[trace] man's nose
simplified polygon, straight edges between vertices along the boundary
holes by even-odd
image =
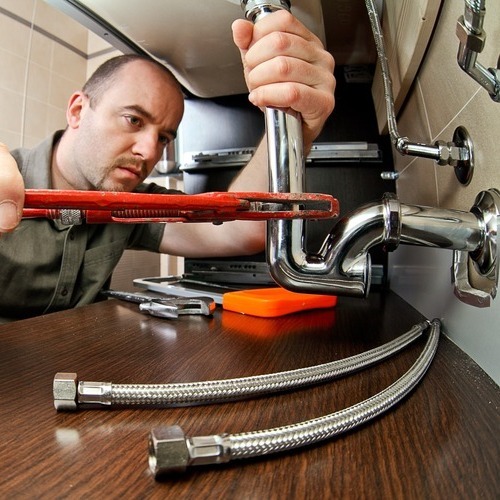
[[[156,161],[161,155],[161,149],[159,143],[157,134],[151,132],[145,131],[141,131],[141,133],[137,135],[136,140],[133,146],[133,153],[142,157],[143,160],[148,161]]]

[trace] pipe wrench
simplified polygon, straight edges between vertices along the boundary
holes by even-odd
[[[173,319],[177,318],[181,315],[204,315],[208,316],[212,315],[215,309],[216,305],[212,298],[203,296],[197,297],[165,297],[151,296],[140,293],[134,293],[111,290],[103,290],[99,293],[104,296],[114,298],[139,304],[139,310],[150,315],[162,318]]]
[[[23,218],[44,218],[57,220],[66,225],[88,223],[130,223],[175,222],[207,222],[220,223],[233,220],[306,219],[319,219],[336,217],[339,212],[338,201],[330,195],[310,193],[227,192],[216,192],[191,195],[185,194],[165,194],[93,191],[36,189],[26,189]]]

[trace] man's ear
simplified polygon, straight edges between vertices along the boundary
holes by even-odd
[[[76,91],[78,92],[73,93],[69,100],[66,113],[67,122],[69,127],[74,128],[78,128],[81,118],[82,112],[87,104],[88,106],[88,97],[80,91]]]

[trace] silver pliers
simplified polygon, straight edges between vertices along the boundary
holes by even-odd
[[[178,318],[179,315],[204,315],[209,316],[213,314],[216,306],[215,302],[212,298],[203,296],[197,297],[164,297],[152,296],[140,293],[135,293],[110,290],[101,290],[100,294],[107,297],[115,298],[139,304],[139,310],[156,317],[171,319]]]

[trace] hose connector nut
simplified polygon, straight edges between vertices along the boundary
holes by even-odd
[[[153,429],[150,434],[149,439],[149,466],[155,478],[165,474],[180,473],[184,472],[188,465],[190,460],[189,451],[184,433],[180,427],[176,426],[165,426]]]
[[[77,391],[78,382],[76,373],[68,373],[60,372],[55,375],[53,383],[53,389],[54,405],[56,410],[73,411],[77,409],[77,400],[78,396]]]
[[[150,434],[148,451],[150,469],[156,478],[164,475],[184,472],[188,466],[193,466],[224,463],[229,461],[231,457],[230,445],[226,434],[204,436],[186,437],[180,426],[169,426],[153,429]]]

